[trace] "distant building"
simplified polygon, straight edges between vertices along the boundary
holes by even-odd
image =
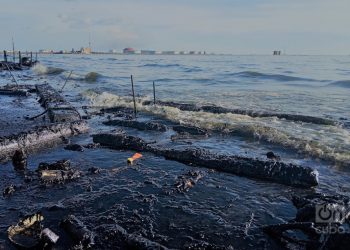
[[[109,50],[109,53],[113,53],[113,54],[117,53],[117,50],[116,49],[113,49]]]
[[[156,53],[156,51],[152,50],[141,50],[141,54],[144,55],[155,55]]]
[[[131,48],[125,48],[123,51],[124,54],[135,54],[135,49]]]
[[[175,51],[163,51],[162,54],[165,55],[175,55]]]
[[[41,49],[40,48],[39,53],[48,54],[55,52],[54,51],[50,49]]]
[[[273,51],[273,55],[281,55],[281,51]]]
[[[194,51],[190,51],[189,54],[191,55],[195,55],[196,52]]]
[[[92,52],[92,51],[91,47],[84,47],[86,48],[81,48],[81,52],[80,50],[81,54],[91,54]]]

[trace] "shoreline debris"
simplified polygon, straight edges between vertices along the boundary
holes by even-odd
[[[242,176],[263,180],[270,181],[286,185],[308,188],[313,187],[318,185],[318,171],[308,167],[280,162],[267,161],[239,156],[232,156],[217,154],[201,148],[172,149],[153,146],[138,137],[130,136],[123,134],[115,134],[104,133],[93,135],[93,141],[102,145],[113,149],[134,150],[141,152],[147,151],[159,156],[162,156],[169,160],[174,160],[189,165],[194,165]]]
[[[87,132],[89,128],[88,127],[86,121],[76,121],[69,123],[61,123],[49,125],[38,127],[27,132],[22,132],[18,134],[4,137],[0,137],[0,161],[7,161],[16,151],[21,149],[27,152],[35,152],[41,149],[49,147],[53,147],[61,143],[62,143],[62,136],[67,137],[76,135]]]
[[[127,159],[127,163],[131,165],[132,164],[137,160],[141,158],[142,156],[143,155],[139,153],[135,153],[133,156]]]
[[[7,231],[9,240],[16,246],[21,248],[28,249],[33,248],[39,245],[41,238],[40,238],[42,227],[41,223],[44,219],[40,212],[35,214],[30,215],[20,220],[18,224],[13,226],[10,226]]]

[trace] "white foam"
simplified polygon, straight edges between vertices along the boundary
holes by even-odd
[[[163,117],[172,121],[208,129],[216,130],[229,131],[234,134],[252,137],[286,147],[295,149],[311,156],[344,164],[350,164],[350,131],[338,126],[329,126],[304,123],[299,123],[288,121],[274,117],[254,118],[245,115],[231,114],[216,114],[205,112],[200,112],[182,111],[177,108],[165,106],[144,106],[141,104],[146,98],[138,98],[138,110],[146,112]],[[99,94],[92,91],[84,93],[89,98],[93,105],[107,107],[120,106],[133,108],[132,98],[122,97],[105,92]]]

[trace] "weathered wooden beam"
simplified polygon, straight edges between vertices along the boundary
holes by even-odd
[[[199,148],[173,149],[158,147],[149,144],[140,138],[123,134],[97,134],[93,135],[93,141],[107,147],[114,149],[134,150],[142,152],[147,151],[166,158],[166,159],[173,160],[186,164],[192,165],[196,165],[200,167],[204,167],[241,176],[275,182],[281,184],[308,188],[309,187],[318,186],[318,171],[308,167],[299,166],[282,162],[272,161],[265,161],[257,159],[239,156],[231,156],[218,154]]]

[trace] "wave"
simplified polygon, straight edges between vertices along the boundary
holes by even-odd
[[[272,74],[262,73],[254,71],[242,71],[244,72],[232,73],[228,74],[231,76],[243,77],[247,78],[262,79],[267,79],[279,81],[315,81],[317,80],[306,78],[304,78],[291,76],[280,74]]]
[[[310,156],[340,164],[350,164],[350,131],[338,126],[331,126],[302,124],[284,120],[273,117],[250,117],[245,115],[235,114],[217,114],[201,111],[184,111],[174,107],[164,106],[153,106],[141,105],[145,99],[138,99],[138,100],[138,110],[149,113],[178,123],[182,123],[237,136],[253,138],[284,147],[293,149],[299,152]],[[90,91],[82,94],[91,101],[94,106],[105,107],[112,107],[119,106],[133,108],[132,99],[111,94],[107,92],[97,93]]]
[[[41,75],[52,75],[59,74],[65,71],[64,69],[60,68],[53,67],[49,67],[39,63],[40,64],[36,64],[32,69],[36,74]]]
[[[66,72],[62,75],[64,75],[64,77],[68,77],[70,74],[70,80],[81,81],[92,82],[96,82],[102,75],[98,73],[94,72],[90,72],[85,75],[81,75],[73,72],[71,75],[70,72]]]
[[[340,81],[336,81],[329,84],[326,86],[333,86],[346,88],[350,88],[350,80],[344,80]]]
[[[181,65],[179,64],[163,64],[151,63],[149,64],[145,64],[138,67],[157,67],[161,68],[176,67],[181,67]]]

